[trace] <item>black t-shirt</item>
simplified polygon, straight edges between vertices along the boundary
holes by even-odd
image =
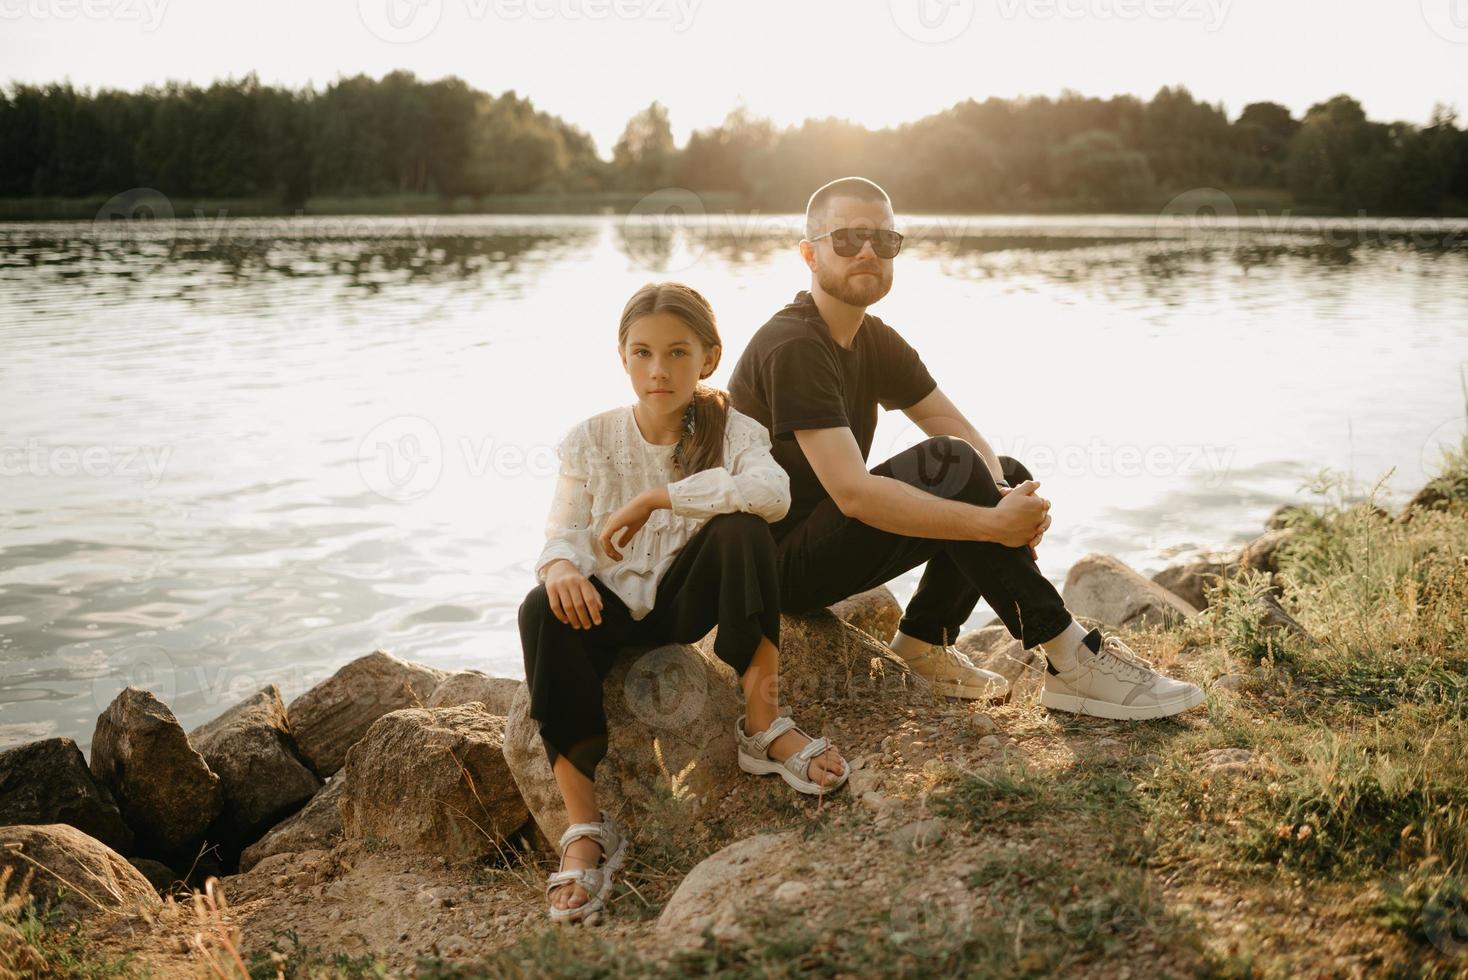
[[[877,405],[889,410],[906,409],[931,393],[937,385],[917,353],[897,332],[869,312],[864,316],[850,351],[835,342],[810,293],[804,289],[755,333],[733,369],[728,387],[733,407],[763,423],[771,433],[773,455],[790,476],[792,503],[788,515],[771,528],[777,540],[801,522],[827,495],[794,437],[794,430],[849,426],[866,461],[877,424]]]

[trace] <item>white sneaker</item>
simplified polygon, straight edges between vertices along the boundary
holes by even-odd
[[[977,666],[954,645],[929,645],[926,651],[910,657],[899,657],[917,673],[931,683],[935,691],[946,696],[974,699],[1002,699],[1009,693],[1009,681],[1002,675]]]
[[[1045,708],[1111,719],[1136,720],[1167,717],[1196,706],[1205,700],[1204,692],[1196,685],[1170,678],[1157,672],[1151,663],[1141,658],[1116,636],[1102,637],[1098,629],[1092,628],[1076,650],[1076,667],[1060,672],[1049,664],[1040,702]]]

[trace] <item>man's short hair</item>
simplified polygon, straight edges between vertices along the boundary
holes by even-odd
[[[819,233],[819,225],[829,202],[834,198],[843,197],[872,202],[884,202],[891,206],[890,198],[884,190],[874,182],[862,177],[850,176],[832,180],[815,191],[808,202],[805,219],[805,233],[808,238]]]

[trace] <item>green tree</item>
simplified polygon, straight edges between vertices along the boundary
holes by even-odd
[[[674,142],[666,108],[655,101],[634,116],[627,123],[613,150],[613,167],[615,178],[622,188],[634,190],[650,190],[667,186],[671,183],[675,153]]]

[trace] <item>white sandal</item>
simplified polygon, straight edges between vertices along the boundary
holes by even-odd
[[[736,724],[739,767],[745,772],[759,775],[777,773],[790,786],[800,792],[812,795],[822,795],[833,791],[845,784],[850,773],[850,765],[843,759],[841,773],[834,784],[823,787],[810,779],[810,767],[814,759],[832,746],[825,737],[811,739],[789,716],[778,716],[765,731],[749,736],[744,734],[745,716],[741,715]],[[768,755],[770,744],[789,730],[796,730],[811,740],[783,762],[774,761]]]
[[[561,867],[564,866],[565,850],[570,843],[581,838],[592,838],[600,844],[602,851],[602,861],[594,867],[569,870],[560,869],[548,876],[546,890],[547,900],[555,889],[568,883],[578,885],[587,892],[588,899],[578,907],[558,908],[548,901],[548,910],[551,920],[558,923],[579,921],[603,910],[612,885],[612,878],[623,862],[627,851],[627,840],[604,810],[600,812],[601,822],[576,823],[569,826],[560,838]]]

